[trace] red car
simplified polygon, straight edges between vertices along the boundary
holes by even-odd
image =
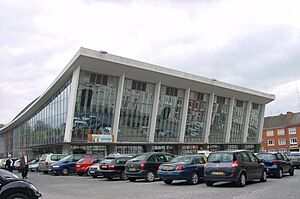
[[[91,166],[105,159],[103,158],[105,157],[99,156],[87,156],[89,157],[85,157],[81,159],[77,162],[75,167],[76,173],[80,176],[84,175],[82,174],[87,174],[88,170],[90,167]]]

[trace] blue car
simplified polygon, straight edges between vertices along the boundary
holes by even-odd
[[[85,156],[84,154],[72,154],[74,155],[70,155],[63,158],[57,162],[54,162],[56,163],[50,165],[48,172],[49,174],[60,175],[67,175],[70,173],[76,173],[75,166],[77,162]]]
[[[159,178],[163,180],[166,184],[170,184],[175,180],[185,180],[190,184],[194,185],[198,183],[199,181],[203,179],[204,174],[204,170],[205,160],[203,156],[199,155],[187,155],[183,156],[179,156],[175,158],[170,162],[165,164],[162,164],[159,168],[157,173]]]

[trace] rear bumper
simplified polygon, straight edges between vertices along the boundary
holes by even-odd
[[[180,171],[163,171],[159,170],[157,173],[159,178],[163,180],[189,180],[191,178],[192,174],[192,172]]]
[[[205,176],[204,175],[204,180],[208,181],[219,182],[237,182],[239,177],[239,172],[231,172],[231,174],[229,175],[212,175],[211,173],[213,172],[209,172],[210,174],[208,175],[207,176],[207,172]]]
[[[102,172],[103,177],[107,178],[114,177],[119,177],[122,171],[116,170],[100,170],[101,174]]]
[[[278,174],[279,172],[279,167],[275,168],[267,167],[267,174],[272,175]]]
[[[93,176],[103,176],[103,174],[98,170],[89,170],[88,173],[88,175]]]
[[[146,175],[147,171],[145,170],[135,171],[137,172],[127,171],[126,169],[125,174],[126,174],[128,178],[137,178],[141,179],[146,177]]]

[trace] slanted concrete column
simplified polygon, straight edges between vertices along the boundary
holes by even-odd
[[[230,141],[230,136],[232,124],[233,112],[235,98],[233,96],[230,100],[230,104],[229,109],[228,118],[226,132],[225,143],[229,143]]]
[[[260,121],[259,132],[258,143],[261,143],[262,141],[262,135],[264,123],[264,119],[265,109],[265,105],[262,105],[261,120]]]
[[[187,88],[185,91],[184,102],[183,106],[183,110],[181,124],[180,129],[179,142],[182,143],[184,142],[184,140],[186,125],[187,115],[189,102],[190,90],[190,88]]]
[[[210,93],[208,108],[207,119],[205,127],[205,136],[204,143],[208,143],[209,141],[210,128],[211,124],[212,114],[214,99],[214,93],[212,93],[211,95]]]
[[[113,122],[112,132],[113,140],[111,141],[116,142],[117,142],[118,131],[119,127],[119,121],[121,108],[122,102],[123,87],[124,87],[125,74],[121,75],[119,78],[119,80],[117,94],[116,99],[115,112]]]
[[[245,124],[243,132],[243,143],[247,143],[247,138],[249,126],[250,119],[250,115],[252,106],[252,101],[248,101],[247,104],[246,116],[245,120]]]
[[[152,143],[154,142],[155,131],[156,125],[156,120],[158,111],[159,101],[160,94],[161,82],[157,82],[155,86],[155,90],[153,104],[151,119],[150,127],[149,138],[149,142]]]
[[[77,93],[78,86],[80,73],[80,66],[78,66],[73,72],[71,83],[71,87],[69,99],[68,104],[68,109],[66,121],[66,126],[64,138],[64,142],[71,142],[73,125],[73,122],[75,110]]]

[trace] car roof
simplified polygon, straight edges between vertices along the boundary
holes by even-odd
[[[215,151],[211,153],[234,153],[245,152],[249,152],[249,150],[226,150],[222,151]]]

